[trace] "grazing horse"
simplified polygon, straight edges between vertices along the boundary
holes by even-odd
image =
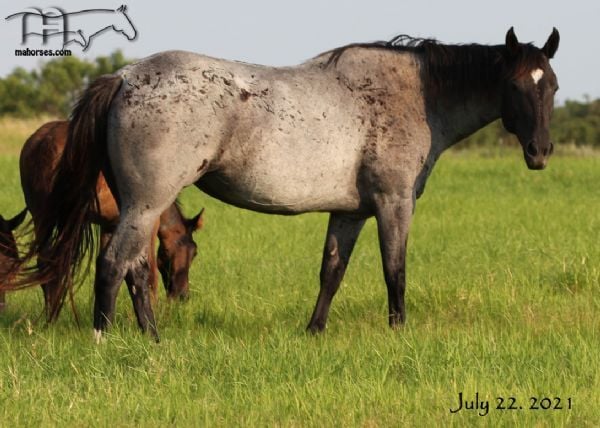
[[[188,273],[197,248],[192,236],[193,232],[201,228],[203,210],[191,219],[186,219],[182,214],[177,204],[173,202],[161,215],[159,224],[149,241],[148,261],[150,268],[149,284],[155,295],[158,282],[157,265],[163,279],[163,283],[169,297],[186,299],[189,289]],[[67,139],[69,121],[55,121],[44,124],[27,140],[22,149],[20,159],[21,183],[28,209],[32,214],[35,233],[39,233],[39,224],[46,201],[50,192],[56,166],[62,156]],[[96,191],[99,205],[90,215],[93,222],[100,225],[101,233],[101,247],[104,248],[108,243],[120,216],[117,204],[102,174],[97,177]],[[51,322],[55,320],[60,311],[66,290],[55,280],[51,280],[41,285],[44,292],[47,321]],[[43,249],[38,258],[38,263],[43,270],[45,263],[52,261]],[[160,242],[157,262],[154,255],[156,231]],[[76,180],[77,174],[70,178]],[[128,279],[128,285],[133,285]]]
[[[60,278],[68,278],[85,248],[89,224],[79,216],[93,205],[96,177],[101,168],[115,183],[121,206],[121,218],[110,243],[100,257],[95,288],[94,327],[97,340],[114,319],[116,294],[124,276],[131,276],[144,295],[148,275],[147,248],[155,221],[182,188],[193,184],[208,194],[235,206],[265,213],[290,215],[318,211],[330,212],[320,276],[320,292],[308,329],[315,332],[325,329],[329,308],[341,281],[358,236],[367,218],[376,217],[388,298],[389,324],[394,328],[405,321],[405,260],[407,237],[415,204],[438,157],[445,149],[498,118],[518,137],[529,169],[544,169],[552,150],[548,129],[558,80],[549,63],[558,48],[559,35],[555,28],[542,49],[519,42],[511,27],[503,45],[446,45],[435,41],[399,36],[388,42],[354,44],[326,52],[298,66],[277,68],[228,61],[181,51],[161,52],[94,81],[81,97],[73,112],[68,141],[41,226],[43,230],[33,248],[48,247],[62,269]],[[159,339],[151,307],[139,296],[140,326]],[[75,169],[84,173],[75,184],[69,178]]]
[[[12,278],[11,272],[13,264],[18,260],[18,251],[13,232],[24,221],[27,211],[26,209],[21,212],[11,219],[7,220],[0,214],[0,289],[4,284],[8,284]],[[5,308],[5,292],[0,290],[0,311]]]

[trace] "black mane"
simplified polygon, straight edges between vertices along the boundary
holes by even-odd
[[[472,88],[484,89],[501,80],[517,77],[522,73],[543,66],[544,57],[540,50],[531,44],[522,44],[518,56],[511,56],[505,45],[457,44],[444,44],[430,38],[417,38],[402,34],[395,37],[388,41],[379,41],[368,43],[356,43],[343,46],[326,53],[330,55],[324,68],[336,66],[342,56],[347,50],[352,48],[379,49],[402,53],[407,52],[421,56],[423,60],[423,71],[427,85],[431,89],[448,89],[459,92],[467,88]]]

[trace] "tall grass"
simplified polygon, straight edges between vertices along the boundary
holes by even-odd
[[[410,236],[408,260],[407,326],[394,332],[386,327],[386,296],[373,219],[367,222],[333,306],[327,331],[316,338],[303,332],[318,294],[318,268],[328,216],[314,213],[295,217],[266,216],[226,206],[190,188],[184,192],[183,203],[188,215],[206,206],[206,228],[196,236],[200,251],[192,269],[192,296],[186,304],[170,304],[161,298],[156,312],[163,341],[159,345],[138,333],[127,293],[121,292],[116,323],[105,344],[93,345],[91,330],[91,278],[77,293],[77,304],[85,323],[80,331],[67,310],[56,325],[47,329],[38,319],[42,309],[41,290],[33,289],[8,295],[8,309],[0,315],[0,421],[2,426],[46,425],[111,426],[260,426],[271,425],[294,426],[555,426],[592,427],[600,425],[600,192],[600,157],[555,156],[545,172],[529,172],[517,150],[492,155],[449,153],[441,158],[417,207]],[[1,157],[0,211],[22,204],[15,158]],[[452,415],[459,392],[491,402],[492,408],[485,417],[468,409]],[[530,397],[572,399],[572,410],[530,410]],[[496,410],[497,397],[514,397],[521,410]]]

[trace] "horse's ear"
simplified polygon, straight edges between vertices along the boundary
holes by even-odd
[[[117,11],[122,12],[126,12],[127,10],[127,6],[125,5],[121,5],[117,10]]]
[[[549,59],[553,58],[557,50],[559,45],[560,37],[558,30],[554,28],[546,43],[542,49],[542,51],[546,56]]]
[[[514,27],[511,27],[508,31],[506,35],[506,46],[508,50],[508,52],[513,56],[517,56],[520,51],[521,48],[518,40],[516,35],[514,31]]]
[[[202,208],[202,210],[194,217],[188,220],[187,221],[187,225],[189,229],[193,232],[197,230],[202,229],[204,220],[203,219],[204,208]]]
[[[27,208],[26,207],[23,211],[18,214],[13,218],[7,221],[6,220],[7,227],[7,231],[12,231],[22,224],[25,218],[27,212]]]

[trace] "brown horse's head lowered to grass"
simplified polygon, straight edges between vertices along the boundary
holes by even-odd
[[[14,264],[18,262],[18,251],[13,231],[19,226],[21,225],[25,218],[27,210],[25,209],[14,217],[8,220],[6,220],[0,213],[0,287],[8,285],[11,281],[12,277],[11,273],[13,269]],[[5,295],[4,291],[0,291],[0,310],[4,309],[5,303]]]
[[[161,215],[159,230],[158,229],[159,245],[157,259],[158,268],[161,274],[164,286],[169,297],[185,300],[189,295],[189,267],[197,254],[197,246],[192,238],[195,231],[203,227],[203,209],[195,216],[189,219],[183,216],[176,201]]]
[[[449,147],[495,120],[502,118],[508,129],[520,138],[528,168],[543,169],[551,152],[549,124],[557,82],[549,62],[557,50],[559,38],[555,29],[541,49],[518,41],[512,29],[505,35],[505,43],[494,45],[469,44],[454,45],[402,36],[387,42],[353,44],[329,51],[295,67],[276,68],[219,59],[182,51],[163,52],[131,64],[112,75],[99,78],[84,92],[73,113],[68,140],[44,216],[42,233],[33,246],[47,247],[57,260],[61,272],[71,273],[77,267],[89,241],[90,222],[87,214],[94,204],[98,171],[109,168],[123,209],[115,233],[99,260],[95,292],[94,327],[99,337],[114,319],[117,291],[126,274],[144,294],[148,272],[147,247],[155,222],[183,188],[193,184],[210,195],[235,206],[265,213],[290,215],[317,211],[330,213],[321,266],[319,297],[307,329],[314,332],[324,330],[330,305],[344,275],[352,250],[366,219],[376,218],[387,293],[389,326],[396,327],[405,322],[406,253],[409,228],[416,203],[439,156]],[[142,329],[149,328],[158,337],[151,306],[135,306]],[[79,170],[81,179],[73,185],[71,178]]]

